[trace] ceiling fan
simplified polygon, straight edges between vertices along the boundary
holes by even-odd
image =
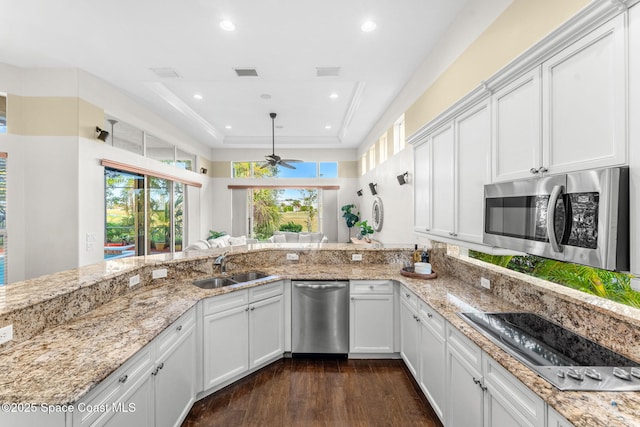
[[[279,165],[291,169],[297,169],[292,165],[288,163],[298,163],[302,162],[301,160],[287,159],[281,159],[281,157],[275,154],[275,123],[276,113],[269,113],[272,120],[272,154],[265,156],[266,162],[259,167],[264,168],[268,166],[274,167]]]

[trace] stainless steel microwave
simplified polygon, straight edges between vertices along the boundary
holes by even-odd
[[[484,190],[484,222],[483,243],[549,258],[611,270],[625,271],[629,270],[629,178],[628,167],[602,169],[485,185]]]

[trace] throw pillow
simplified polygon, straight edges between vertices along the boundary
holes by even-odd
[[[283,235],[279,234],[275,235],[274,233],[273,237],[274,239],[274,243],[286,243],[286,237]]]
[[[247,243],[246,240],[246,236],[242,235],[244,236],[234,237],[230,237],[229,239],[229,243],[231,246],[238,245],[244,245]]]
[[[304,234],[300,233],[299,236],[299,243],[310,243],[312,242],[312,238],[311,234]]]

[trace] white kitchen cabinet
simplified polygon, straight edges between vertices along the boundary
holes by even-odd
[[[419,322],[419,365],[418,384],[427,398],[438,417],[444,424],[446,397],[445,393],[446,381],[445,369],[446,363],[446,344],[445,327],[446,323],[445,319],[424,303],[420,303],[418,312]]]
[[[400,332],[401,336],[400,345],[400,352],[401,356],[414,378],[418,378],[418,371],[419,367],[418,362],[419,342],[418,344],[419,331],[417,310],[418,305],[417,296],[403,286],[400,291]]]
[[[625,55],[626,57],[625,15],[620,15],[561,51],[532,70],[495,92],[492,97],[493,109],[493,181],[504,181],[535,176],[541,172],[553,174],[626,164],[626,140],[627,122],[626,105],[627,93]]]
[[[482,350],[460,332],[453,327],[447,327],[447,350],[446,381],[447,385],[446,394],[446,427],[482,427],[484,422],[484,387],[482,373]]]
[[[195,400],[196,390],[196,352],[195,311],[191,310],[177,321],[157,339],[157,356],[153,373],[155,384],[155,427],[180,425],[188,413]]]
[[[486,391],[485,426],[500,427],[524,426],[528,427],[545,427],[545,404],[543,400],[525,386],[495,361],[484,353],[483,358],[483,374]]]
[[[465,111],[448,124],[435,131],[420,145],[415,148],[414,159],[416,172],[414,230],[422,233],[475,243],[482,243],[483,220],[483,186],[490,182],[491,115],[489,102],[485,101]]]
[[[543,142],[543,163],[550,173],[565,172],[624,164],[626,160],[626,133],[627,129],[626,98],[627,93],[626,74],[626,52],[625,15],[621,14],[584,37],[542,64]]]
[[[629,174],[630,218],[637,219],[630,221],[630,250],[631,272],[636,278],[632,280],[632,285],[636,290],[640,290],[640,221],[636,220],[640,217],[640,120],[636,119],[640,116],[640,4],[635,4],[629,11],[629,117],[633,118],[629,124]]]
[[[548,405],[547,418],[547,422],[546,427],[573,427],[573,424],[568,421],[563,417],[559,413],[549,406]]]
[[[381,354],[394,352],[394,289],[393,282],[388,280],[358,280],[350,282],[350,329],[349,352],[355,354]]]
[[[211,298],[204,301],[203,316],[203,361],[204,391],[209,390],[240,377],[255,368],[281,357],[284,352],[284,316],[283,281],[272,283]]]
[[[491,135],[491,122],[490,105],[487,101],[466,111],[454,121],[456,142],[455,151],[455,204],[454,209],[455,217],[454,238],[468,242],[481,243],[484,226],[483,221],[484,185],[490,183],[491,159],[490,151]]]
[[[530,170],[539,168],[542,164],[541,85],[540,66],[530,71],[494,93],[492,97],[493,154],[492,173],[493,182],[505,181],[532,176]]]
[[[282,356],[284,352],[284,325],[283,294],[279,295],[252,303],[249,307],[249,348],[250,352],[249,363],[249,369],[255,368]]]
[[[430,141],[432,153],[431,161],[432,177],[432,185],[430,190],[432,211],[431,224],[431,233],[437,235],[449,237],[454,233],[455,224],[454,219],[454,178],[455,174],[454,155],[454,132],[453,125],[449,124],[435,132],[432,136]],[[416,192],[421,190],[416,188]]]
[[[431,201],[431,143],[428,141],[414,147],[414,231],[421,233],[428,233],[431,228],[431,210],[432,206]]]

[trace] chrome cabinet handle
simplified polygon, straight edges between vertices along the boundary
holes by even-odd
[[[251,307],[250,310],[253,311],[255,310],[255,307]]]
[[[245,310],[245,312],[248,312],[249,311],[249,307],[246,307]]]
[[[433,317],[433,315],[431,313],[427,313],[427,317],[430,319],[434,318]]]
[[[178,332],[182,330],[183,326],[181,325],[180,325],[176,327],[176,331],[178,331]]]
[[[118,381],[119,381],[119,382],[124,384],[127,380],[128,379],[128,375],[124,374],[126,375],[121,376]]]
[[[405,297],[408,298],[410,298],[410,294],[409,293],[405,293]]]
[[[539,170],[535,168],[531,168],[530,171],[530,173],[534,174],[538,174],[539,172]]]
[[[541,173],[545,173],[548,172],[548,169],[543,166],[540,166],[538,170],[540,174]]]
[[[374,290],[374,286],[372,285],[370,285],[369,288],[370,290]]]

